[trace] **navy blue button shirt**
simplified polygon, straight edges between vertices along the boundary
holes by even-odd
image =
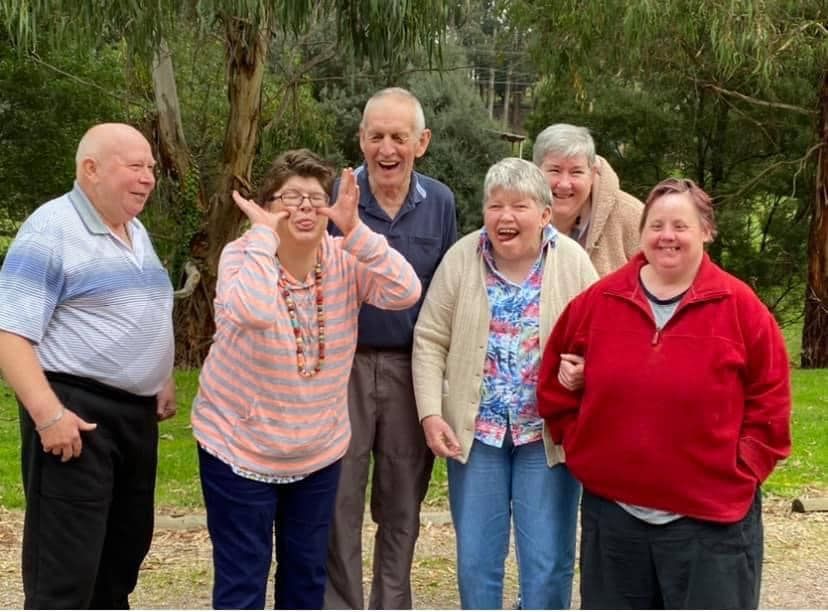
[[[416,305],[401,311],[382,310],[367,304],[361,307],[358,326],[358,346],[382,349],[409,349],[412,345],[414,328],[421,305],[432,277],[444,254],[457,239],[456,207],[453,193],[445,184],[414,171],[407,198],[393,221],[374,198],[369,185],[367,168],[363,165],[355,170],[360,192],[359,217],[372,230],[386,237],[390,245],[404,256],[412,265],[422,283],[422,296]],[[329,227],[330,234],[341,235],[338,229],[331,223]],[[338,179],[334,187],[335,198],[339,184]]]

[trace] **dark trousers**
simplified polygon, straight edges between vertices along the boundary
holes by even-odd
[[[136,396],[83,378],[49,374],[50,383],[61,402],[85,420],[97,424],[97,429],[82,434],[83,448],[78,458],[62,463],[59,456],[45,453],[31,419],[22,405],[20,411],[23,483],[26,500],[22,557],[22,570],[26,609],[125,609],[129,607],[128,597],[136,585],[140,566],[152,542],[158,435],[155,398]]]
[[[369,604],[370,609],[412,609],[412,597],[410,575],[414,551],[420,528],[420,507],[428,488],[434,457],[427,445],[418,417],[413,391],[410,353],[360,348],[355,356],[348,394],[352,439],[343,463],[328,560],[328,584],[325,595],[325,607],[329,609],[361,609],[365,607],[362,574],[362,528],[365,509],[365,497],[372,454],[371,515],[377,526],[374,547],[373,576]]]
[[[582,503],[582,533],[580,563],[582,609],[753,609],[758,608],[763,554],[763,531],[761,511],[761,495],[758,490],[753,505],[743,519],[734,523],[722,524],[685,517],[664,525],[652,525],[635,518],[615,503],[589,493],[585,488]]]
[[[322,608],[326,576],[325,565],[330,525],[340,472],[340,461],[336,462],[294,483],[274,484],[256,481],[235,474],[230,466],[199,447],[199,465],[209,532],[213,547],[214,572],[213,607],[217,609],[264,609],[267,581],[272,558],[275,526],[276,542],[275,609],[318,609]]]

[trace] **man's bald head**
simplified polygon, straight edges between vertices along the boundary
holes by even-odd
[[[155,163],[150,144],[141,132],[131,126],[120,123],[106,123],[96,125],[89,129],[79,143],[76,155],[76,177],[79,186],[110,227],[119,228],[141,212],[155,185],[154,167]]]
[[[102,123],[91,127],[80,140],[75,157],[76,169],[76,177],[80,178],[83,161],[90,158],[100,162],[126,143],[132,141],[139,140],[149,145],[142,133],[130,125],[121,123]]]

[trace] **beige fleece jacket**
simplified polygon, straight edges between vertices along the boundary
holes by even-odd
[[[592,203],[590,224],[587,233],[585,248],[599,276],[603,277],[624,265],[639,249],[639,224],[644,205],[638,199],[620,189],[619,177],[606,160],[598,155],[591,193]]]
[[[485,284],[486,266],[478,248],[481,233],[479,229],[460,239],[445,255],[433,278],[415,326],[412,369],[415,395],[420,420],[432,415],[441,415],[455,433],[462,447],[462,463],[467,462],[474,438],[475,422],[479,409],[491,314]],[[541,289],[539,332],[542,351],[556,321],[569,301],[598,278],[586,253],[574,240],[559,234],[553,247],[546,250]],[[551,442],[548,431],[544,425],[544,441],[549,467],[564,460],[563,448]]]

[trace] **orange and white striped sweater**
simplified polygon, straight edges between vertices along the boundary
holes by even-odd
[[[379,235],[360,222],[346,238],[325,235],[321,247],[326,353],[321,371],[311,378],[301,377],[297,371],[296,342],[286,304],[278,288],[279,269],[275,257],[279,237],[266,226],[256,225],[225,247],[221,255],[215,302],[216,334],[202,369],[191,418],[195,438],[206,450],[240,471],[267,479],[280,479],[308,475],[334,462],[346,453],[351,434],[347,405],[347,387],[357,340],[357,322],[360,305],[365,302],[384,309],[406,309],[417,302],[422,288],[412,266]],[[297,317],[305,339],[307,368],[315,366],[318,356],[318,330],[315,305],[316,289],[312,274],[302,283],[286,274],[287,283],[297,307]]]

